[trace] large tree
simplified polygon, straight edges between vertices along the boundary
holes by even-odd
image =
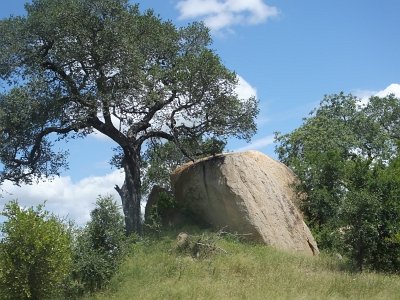
[[[113,161],[125,171],[124,185],[115,187],[121,196],[127,232],[140,231],[141,176],[140,171],[141,151],[146,142],[153,140],[162,140],[175,143],[181,151],[185,152],[183,139],[200,140],[210,138],[224,141],[230,136],[248,139],[256,132],[254,119],[258,111],[256,98],[240,99],[235,92],[238,76],[225,67],[210,46],[211,41],[208,29],[202,23],[195,23],[179,29],[168,21],[164,21],[151,11],[141,12],[138,6],[129,4],[128,0],[34,0],[26,6],[26,15],[0,20],[0,79],[9,84],[0,96],[0,158],[2,165],[0,181],[11,180],[17,183],[29,183],[39,178],[57,175],[67,163],[66,152],[56,152],[53,146],[56,141],[67,138],[85,137],[95,130],[111,138],[117,145],[117,151]]]
[[[298,187],[299,191],[307,196],[303,202],[304,211],[311,225],[320,227],[330,222],[335,222],[344,194],[349,188],[349,182],[354,178],[349,170],[357,159],[364,160],[367,169],[373,165],[390,161],[396,155],[397,141],[399,137],[398,131],[400,119],[400,101],[393,94],[383,98],[373,97],[366,103],[354,96],[341,93],[326,96],[317,108],[310,113],[301,126],[290,133],[284,134],[277,133],[276,138],[278,145],[276,149],[280,160],[292,168],[300,180]]]
[[[356,97],[341,93],[325,97],[319,106],[306,118],[301,126],[290,133],[276,135],[278,158],[293,169],[300,179],[296,187],[302,198],[302,209],[318,240],[320,247],[346,252],[360,271],[366,266],[379,270],[400,272],[400,203],[399,199],[400,181],[400,152],[399,148],[400,108],[400,100],[393,95],[382,97],[372,97],[367,101],[362,101]]]

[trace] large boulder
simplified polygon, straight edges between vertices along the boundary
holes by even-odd
[[[211,157],[183,165],[173,172],[171,179],[176,201],[194,214],[203,221],[216,228],[226,227],[230,230],[242,234],[250,234],[251,239],[262,242],[280,249],[314,255],[319,252],[315,241],[300,212],[296,206],[296,195],[292,189],[292,185],[296,179],[293,173],[284,165],[257,151],[246,151],[248,152],[223,154]]]

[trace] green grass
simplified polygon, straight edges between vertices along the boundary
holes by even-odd
[[[174,240],[168,236],[157,240],[146,240],[132,245],[131,253],[124,262],[118,273],[113,279],[108,289],[86,298],[90,299],[224,299],[400,299],[400,276],[369,273],[353,273],[344,270],[343,263],[332,257],[323,254],[317,257],[307,257],[281,252],[265,246],[248,244],[228,239],[217,239],[217,245],[228,252],[219,251],[201,259],[193,259],[189,255],[179,254],[174,250]]]

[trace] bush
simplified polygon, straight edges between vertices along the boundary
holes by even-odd
[[[169,227],[177,224],[174,224],[175,219],[176,215],[182,211],[181,207],[176,201],[172,193],[165,190],[161,190],[156,197],[158,198],[155,203],[145,215],[145,233],[150,234],[155,233],[158,237],[163,227]]]
[[[1,214],[8,219],[1,226],[1,231],[3,238],[0,243],[0,299],[53,299],[58,296],[61,290],[61,284],[70,271],[71,261],[71,236],[68,227],[56,217],[44,210],[44,205],[40,205],[35,208],[22,209],[16,200],[7,204]]]
[[[91,213],[91,219],[84,229],[78,231],[75,238],[73,250],[73,267],[65,293],[67,297],[74,297],[82,295],[87,292],[92,292],[101,289],[106,285],[118,268],[122,257],[124,246],[126,240],[123,219],[116,204],[110,196],[99,198],[96,203],[96,207]]]
[[[348,224],[344,231],[344,237],[350,257],[354,263],[358,270],[362,271],[364,266],[369,264],[373,259],[373,254],[377,249],[379,237],[379,217],[381,209],[379,199],[369,191],[361,190],[362,191],[351,192],[347,195],[346,200],[343,206],[342,217],[344,222]]]
[[[396,238],[400,231],[400,204],[399,200],[400,186],[400,157],[396,156],[389,165],[383,164],[376,164],[372,167],[368,165],[363,168],[362,164],[358,161],[354,162],[356,171],[350,174],[351,179],[348,192],[342,206],[340,214],[346,229],[344,236],[350,257],[359,270],[367,268],[377,271],[400,272],[400,250],[398,242]]]

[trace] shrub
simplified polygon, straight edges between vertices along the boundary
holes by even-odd
[[[342,216],[344,221],[348,225],[344,232],[345,243],[349,246],[348,251],[352,260],[356,266],[358,270],[362,271],[365,264],[367,264],[373,259],[372,254],[376,251],[379,238],[379,232],[378,228],[379,224],[379,212],[381,208],[380,206],[379,199],[369,191],[361,190],[362,191],[350,192],[343,206]]]
[[[146,219],[144,224],[145,226],[145,233],[150,234],[156,234],[157,237],[160,234],[162,227],[168,227],[168,225],[177,225],[172,223],[177,220],[174,220],[174,216],[175,216],[182,211],[182,209],[175,199],[172,193],[162,190],[157,196],[156,203],[150,209],[148,213],[145,217]]]
[[[87,292],[93,292],[105,286],[117,270],[122,257],[125,241],[126,240],[123,219],[116,204],[110,195],[106,197],[99,197],[96,203],[96,207],[91,213],[91,219],[85,227],[77,232],[74,243],[73,252],[73,267],[65,293],[67,297],[74,297],[79,296]]]
[[[52,299],[57,296],[61,289],[61,285],[64,279],[69,274],[71,263],[71,236],[68,227],[56,217],[44,210],[44,205],[40,205],[35,208],[22,209],[16,200],[6,204],[2,214],[8,219],[1,225],[1,231],[3,238],[0,243],[0,299]]]

